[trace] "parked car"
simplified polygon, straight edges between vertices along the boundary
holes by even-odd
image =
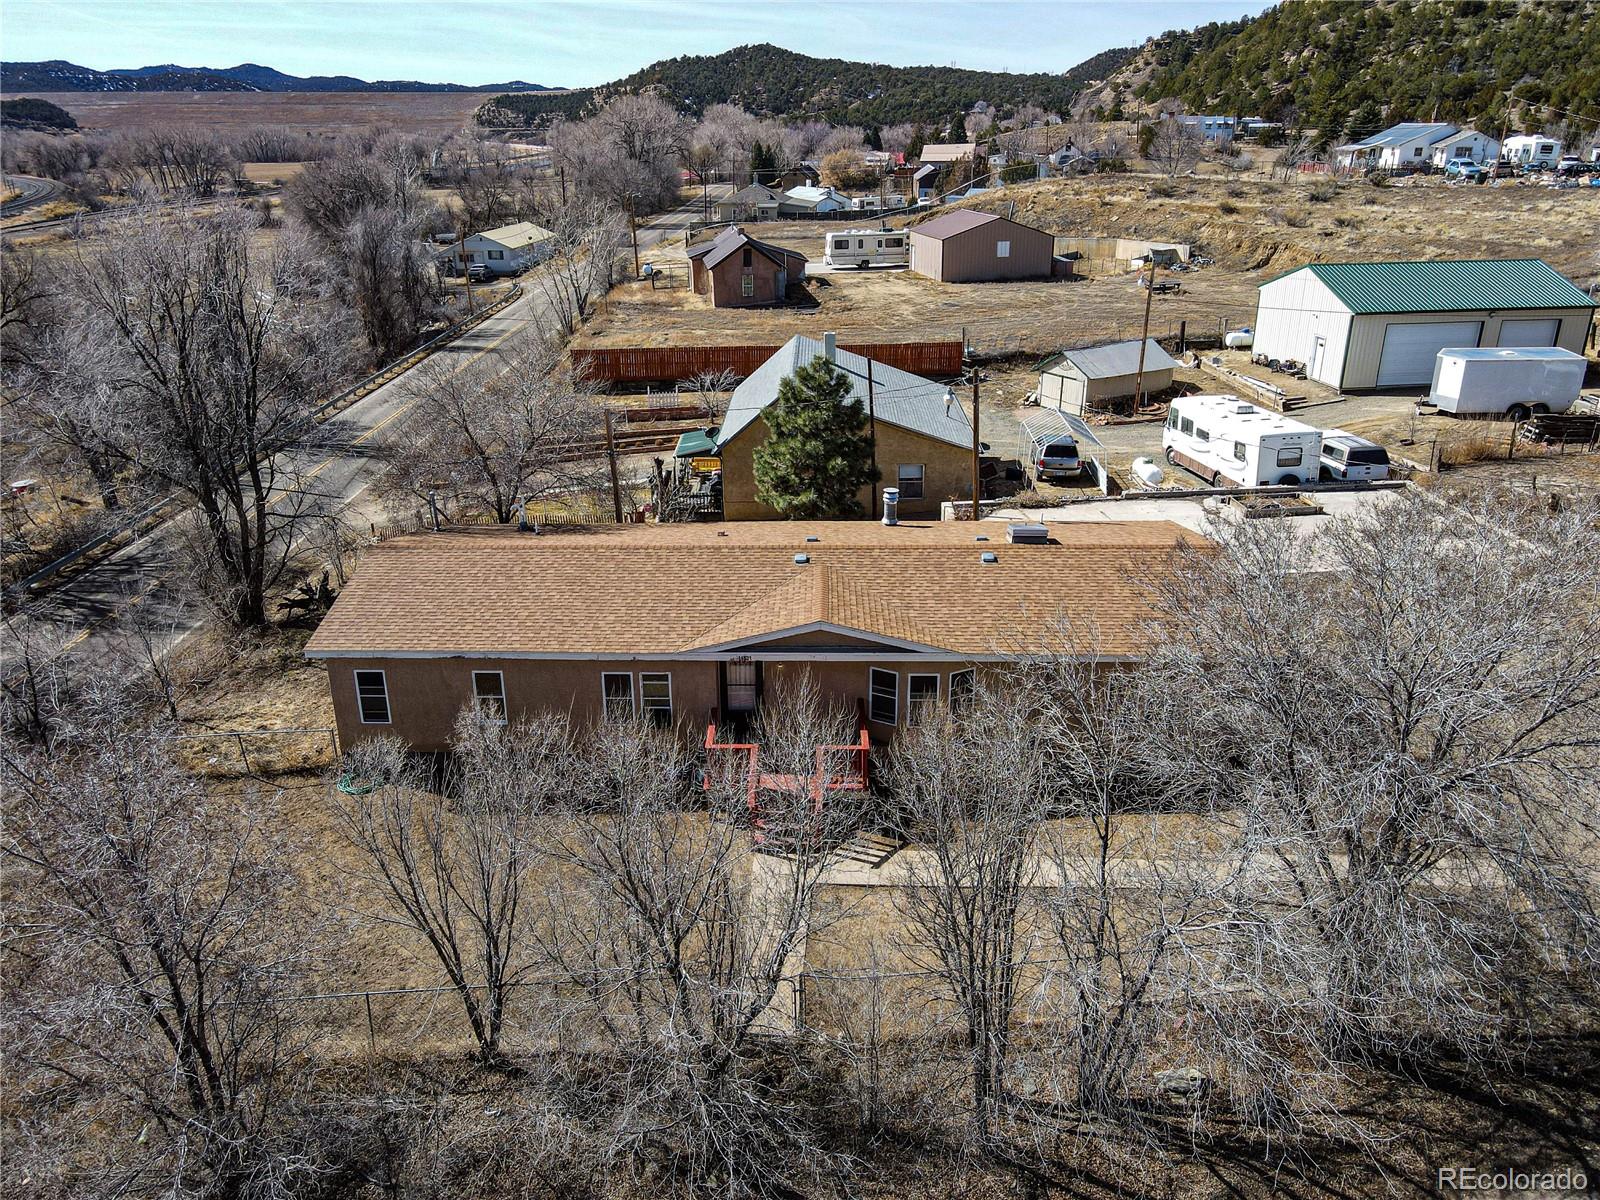
[[[1446,164],[1445,173],[1447,177],[1471,182],[1475,182],[1483,178],[1486,173],[1483,167],[1476,163],[1469,160],[1452,159]]]
[[[1046,411],[1022,421],[1019,455],[1025,474],[1030,482],[1075,479],[1081,476],[1086,465],[1082,460],[1076,440],[1067,428],[1059,413]]]
[[[1572,154],[1566,154],[1560,159],[1555,169],[1558,174],[1571,176],[1584,172],[1584,164],[1578,155]]]

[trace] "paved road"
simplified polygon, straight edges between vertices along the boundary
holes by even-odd
[[[185,588],[173,586],[181,569],[177,526],[168,521],[95,566],[29,603],[17,616],[0,651],[0,676],[9,678],[16,668],[20,637],[25,637],[46,656],[64,650],[85,659],[128,653],[138,631],[147,631],[158,645],[174,644],[199,627],[207,617]],[[384,448],[399,430],[412,404],[408,372],[381,386],[317,428],[313,436],[284,454],[279,477],[296,480],[295,489],[343,509],[359,499],[382,472]],[[465,366],[528,331],[547,310],[543,295],[532,277],[525,277],[523,294],[504,309],[434,353],[429,360]],[[640,226],[638,233],[641,249],[678,234],[698,218],[699,200]]]
[[[20,194],[0,206],[0,217],[7,217],[19,214],[49,200],[60,192],[60,185],[53,180],[19,175],[4,175],[3,180],[5,190],[16,189]]]

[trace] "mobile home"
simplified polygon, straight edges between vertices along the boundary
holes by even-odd
[[[1226,482],[1238,486],[1297,485],[1318,478],[1322,445],[1321,431],[1230,395],[1198,395],[1173,399],[1162,440],[1167,462],[1184,468],[1217,486]]]
[[[895,265],[906,265],[909,260],[908,238],[904,231],[857,229],[828,234],[825,240],[824,262],[831,267],[860,267]]]

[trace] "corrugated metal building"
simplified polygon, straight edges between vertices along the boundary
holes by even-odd
[[[1047,278],[1051,275],[1054,239],[1049,233],[996,214],[966,209],[953,211],[911,228],[911,270],[946,283]]]
[[[1046,365],[1041,372],[1038,393],[1041,406],[1080,415],[1088,408],[1103,407],[1106,401],[1134,396],[1139,372],[1139,339],[1132,339],[1097,346],[1067,350]],[[1146,339],[1142,393],[1147,396],[1171,386],[1177,363],[1154,339]]]
[[[1430,384],[1438,350],[1477,347],[1556,346],[1582,353],[1596,306],[1593,300],[1541,259],[1309,264],[1259,285],[1253,350],[1268,357],[1304,363],[1309,378],[1341,390],[1424,387]]]

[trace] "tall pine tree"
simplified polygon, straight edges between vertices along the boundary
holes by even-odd
[[[881,477],[873,459],[866,409],[854,394],[849,376],[820,355],[781,381],[776,399],[762,412],[770,434],[753,455],[756,498],[790,519],[858,518],[864,514],[858,492]]]

